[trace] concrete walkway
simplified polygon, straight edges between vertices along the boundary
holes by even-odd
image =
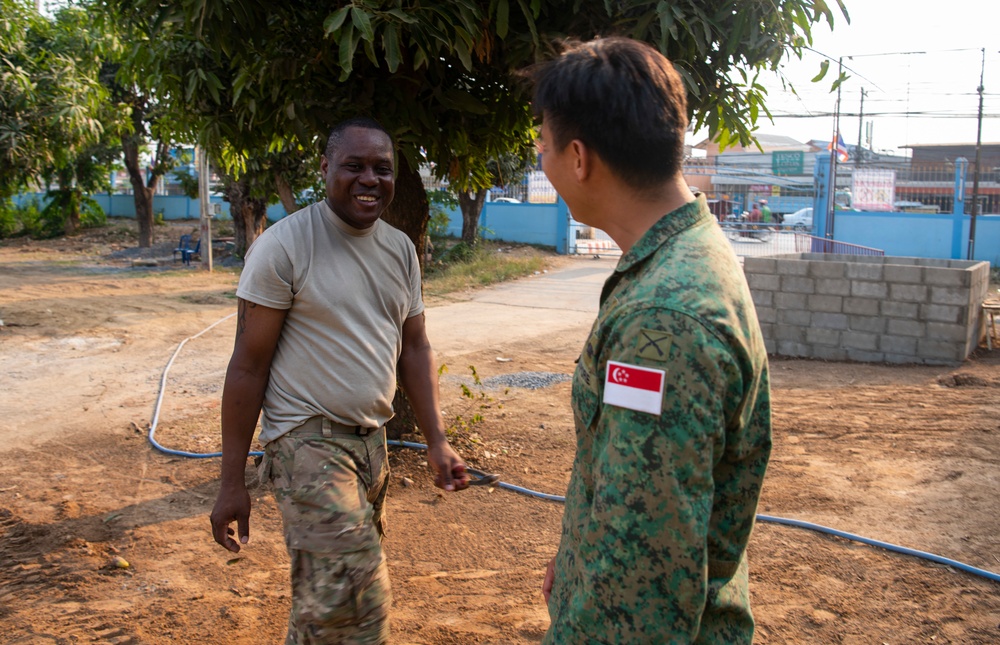
[[[539,274],[479,291],[466,301],[428,307],[426,314],[428,335],[436,353],[447,356],[453,356],[560,332],[571,334],[582,343],[597,313],[601,288],[617,263],[617,258],[574,258],[568,265]]]

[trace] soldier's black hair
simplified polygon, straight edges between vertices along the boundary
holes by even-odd
[[[683,157],[685,131],[688,125],[686,95],[682,79],[668,59],[652,47],[627,38],[609,37],[586,42],[568,41],[560,57],[527,69],[526,74],[534,83],[533,111],[536,118],[545,120],[554,140],[546,143],[561,151],[571,140],[578,139],[594,150],[622,180],[635,189],[642,190],[658,185],[680,171]]]
[[[347,119],[336,124],[331,130],[329,134],[324,152],[324,155],[329,159],[334,151],[340,143],[344,132],[348,129],[354,127],[375,130],[385,133],[394,148],[394,141],[392,135],[377,121],[369,117],[359,116]]]

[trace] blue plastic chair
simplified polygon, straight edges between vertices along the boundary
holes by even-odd
[[[180,258],[184,265],[190,265],[192,256],[200,252],[200,237],[192,248],[191,246],[191,234],[185,234],[181,236],[178,247],[174,249],[174,261],[178,260],[177,259],[178,252],[182,258]]]

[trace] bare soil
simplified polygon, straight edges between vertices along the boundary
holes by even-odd
[[[235,557],[213,543],[207,518],[218,487],[218,460],[168,455],[151,447],[147,434],[165,380],[155,439],[171,449],[199,452],[217,451],[220,392],[234,328],[231,318],[183,345],[164,380],[163,371],[181,342],[235,311],[236,272],[225,268],[210,274],[173,263],[170,252],[185,224],[157,228],[158,247],[139,252],[130,225],[120,223],[73,238],[39,242],[9,240],[0,245],[0,440],[6,448],[0,467],[0,639],[6,643],[278,643],[282,640],[289,603],[287,564],[277,509],[269,492],[255,486],[250,545]],[[759,513],[803,520],[1000,572],[1000,456],[1000,350],[982,350],[957,367],[893,366],[772,359],[775,450]],[[437,492],[419,451],[393,450],[387,550],[394,592],[392,644],[538,643],[549,621],[539,590],[545,565],[558,546],[561,504],[498,489],[477,487],[456,495]],[[759,521],[750,546],[751,589],[760,643],[1000,643],[1000,584],[944,565],[808,530]],[[471,375],[453,366],[442,383],[443,407],[456,424],[453,440],[472,466],[502,475],[503,481],[558,495],[565,490],[575,447],[567,381],[537,390],[471,387],[472,399],[461,392]],[[526,371],[570,374],[583,337],[554,334],[551,338],[484,347],[460,357],[482,377]],[[132,267],[132,261],[160,256],[158,266]],[[555,257],[552,266],[573,261]]]

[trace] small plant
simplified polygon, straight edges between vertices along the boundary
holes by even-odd
[[[154,215],[154,225],[159,226],[166,226],[165,213],[164,209],[159,209]]]
[[[462,396],[466,401],[462,413],[455,416],[453,421],[446,430],[446,435],[451,439],[461,431],[468,433],[472,428],[484,420],[482,412],[494,406],[494,399],[487,394],[475,366],[469,365],[468,367],[472,375],[472,379],[475,390],[464,383],[460,384]],[[438,371],[439,376],[448,371],[447,365],[442,364]]]
[[[446,237],[450,223],[449,211],[458,207],[458,200],[451,192],[443,188],[427,191],[430,215],[427,231],[432,238],[439,239]]]

